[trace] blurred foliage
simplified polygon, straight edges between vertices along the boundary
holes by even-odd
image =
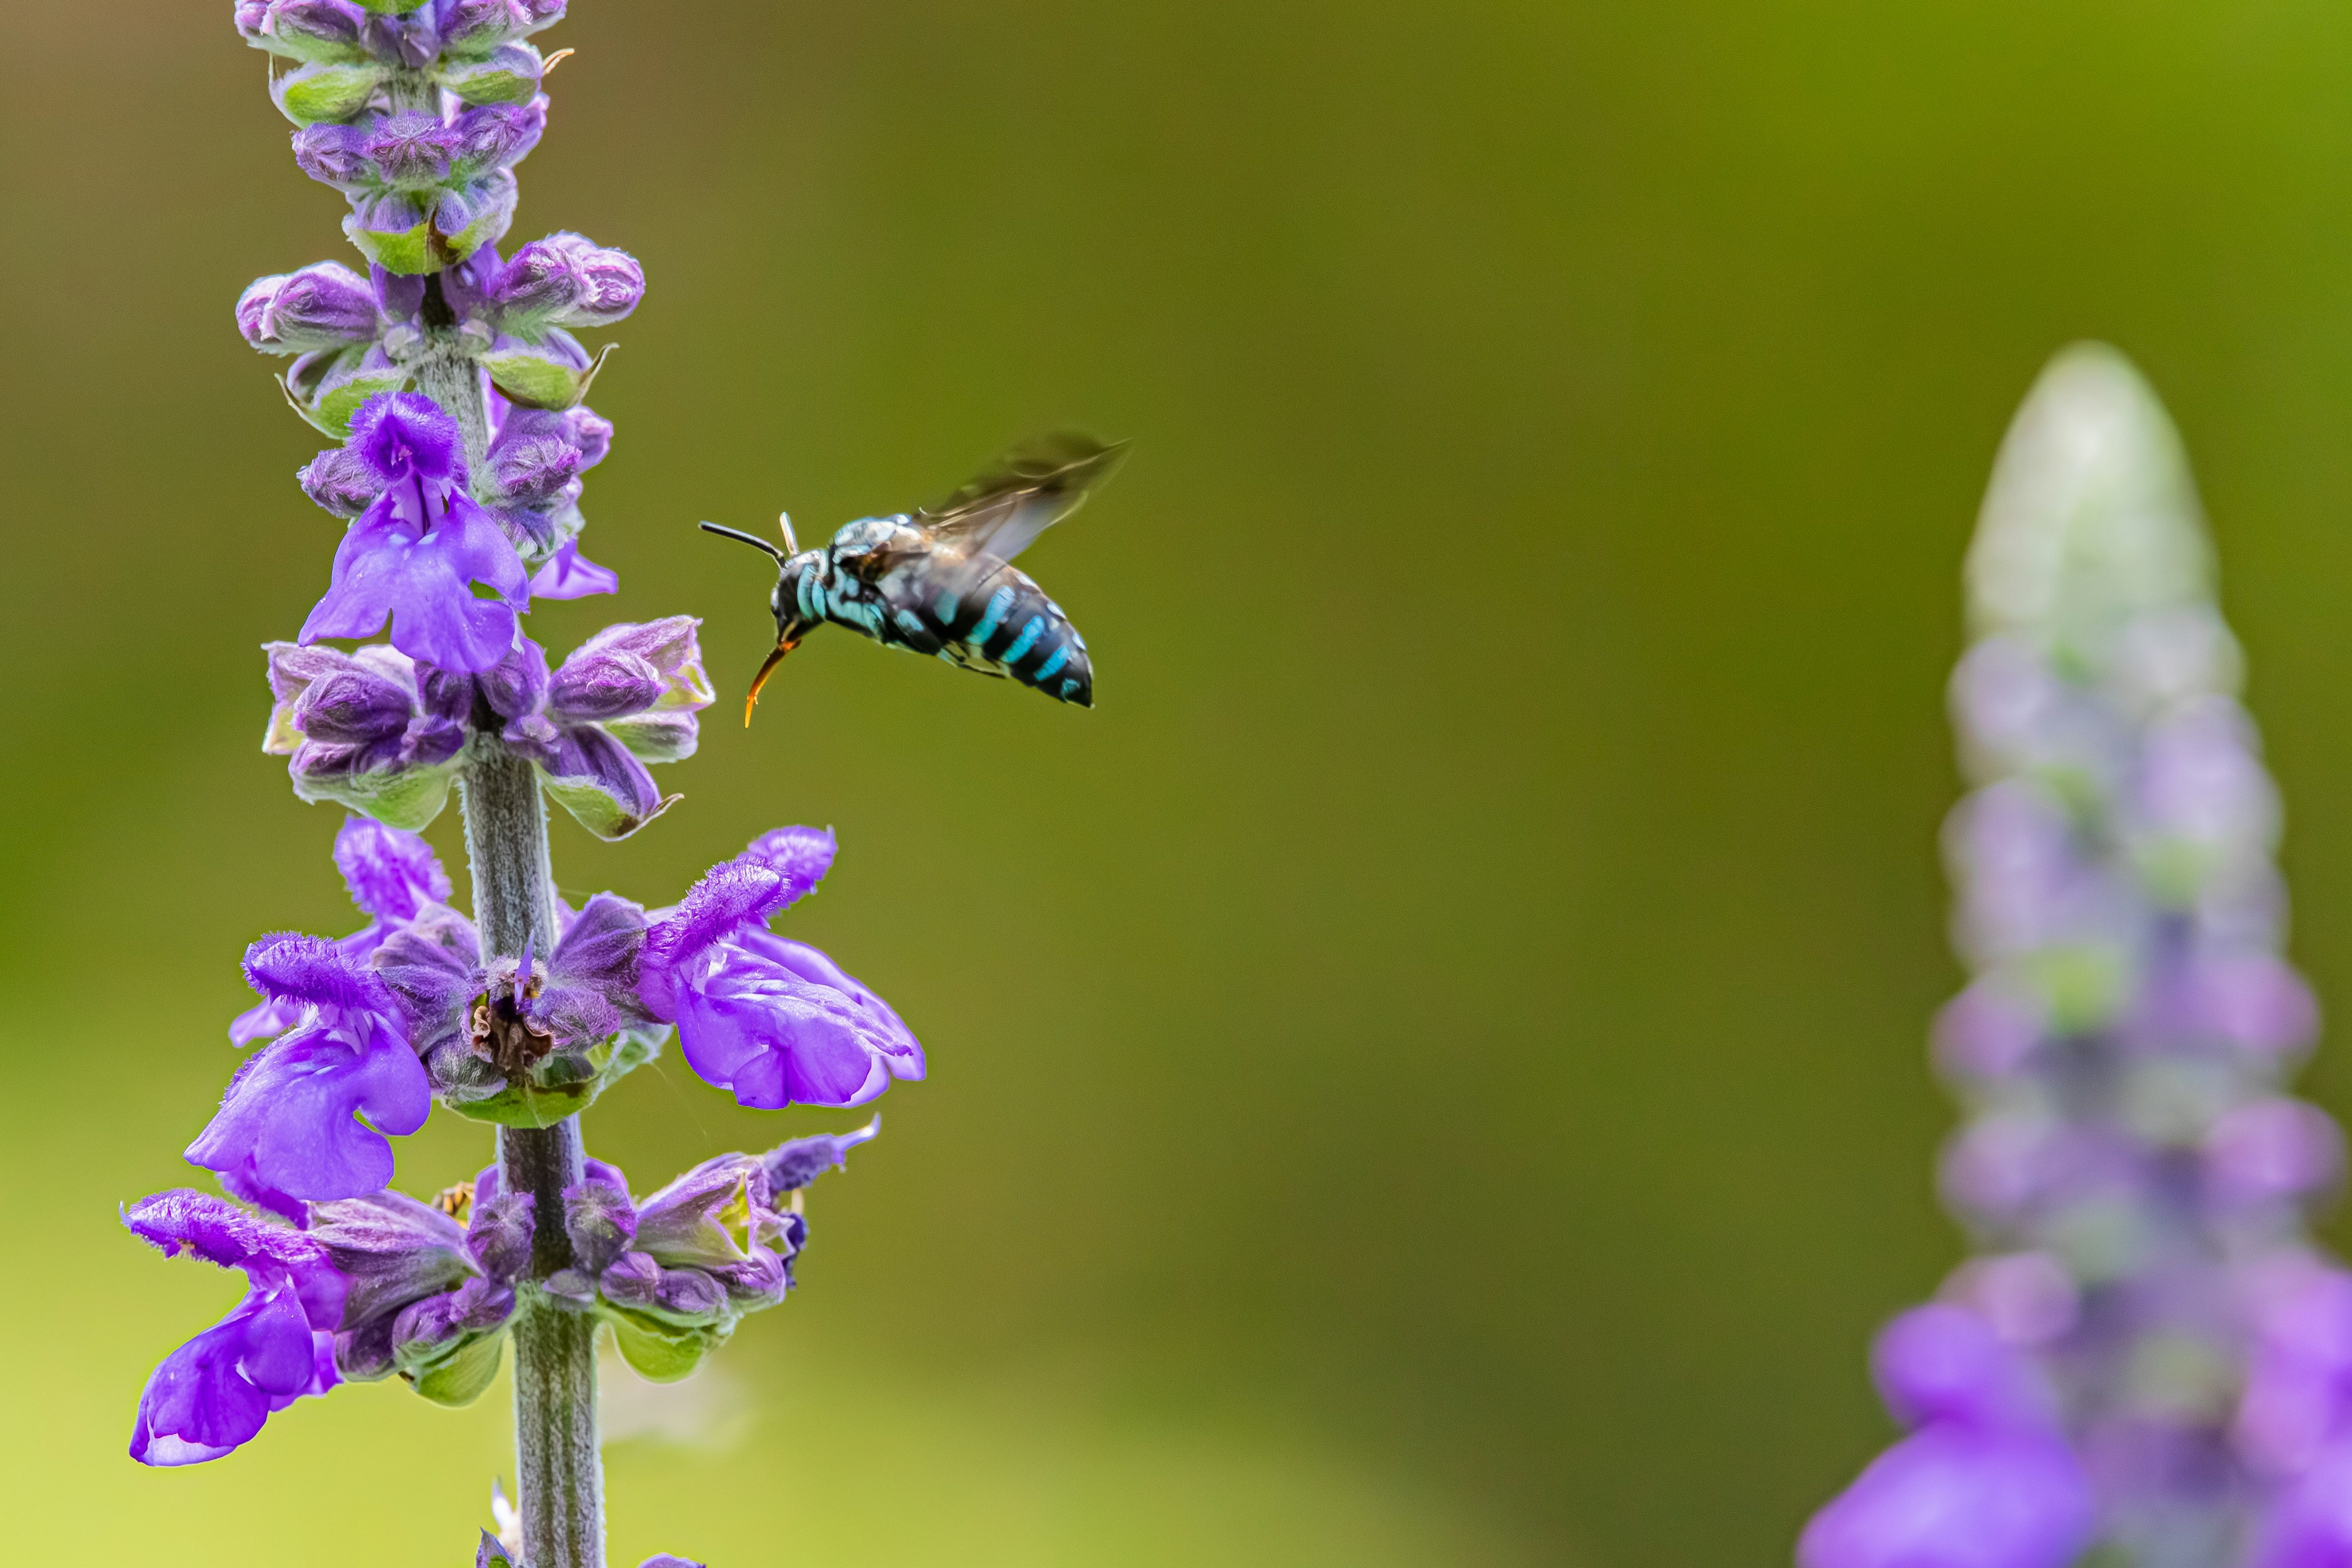
[[[887,1097],[887,1138],[816,1191],[803,1290],[726,1352],[742,1411],[719,1436],[614,1446],[615,1562],[666,1545],[719,1563],[1453,1564],[1768,1563],[1882,1436],[1862,1368],[1866,1331],[1955,1256],[1928,1175],[1947,1110],[1921,1058],[1925,1018],[1953,984],[1933,835],[1955,789],[1941,712],[1965,537],[2003,422],[2053,347],[2096,334],[2137,357],[2188,434],[2287,800],[2301,959],[2330,996],[2352,978],[2348,579],[2352,16],[2323,5],[1422,5],[577,3],[548,141],[525,166],[520,237],[571,226],[639,254],[654,283],[594,398],[621,431],[586,507],[625,593],[537,617],[558,652],[604,619],[694,611],[730,699],[765,647],[758,563],[690,526],[794,516],[804,536],[942,492],[1010,439],[1063,423],[1136,440],[1118,482],[1026,559],[1097,650],[1095,713],[827,634],[785,667],[748,735],[715,710],[677,811],[617,849],[559,826],[559,880],[661,900],[762,827],[800,819],[840,829],[841,864],[793,923],[894,1001],[930,1047],[933,1077]],[[335,815],[299,805],[263,755],[259,642],[289,634],[323,584],[334,529],[290,483],[313,445],[229,326],[247,279],[341,252],[339,197],[302,179],[224,4],[5,4],[7,564],[0,573],[7,1101],[0,1165],[17,1201],[0,1532],[10,1560],[458,1563],[503,1455],[498,1398],[456,1416],[385,1388],[303,1405],[225,1465],[146,1475],[121,1456],[140,1379],[234,1297],[233,1282],[148,1255],[115,1228],[112,1204],[164,1184],[229,1071],[239,949],[262,930],[351,923],[326,857]],[[701,1154],[850,1120],[741,1113],[671,1065],[599,1105],[590,1140],[648,1186]],[[420,1190],[473,1170],[486,1135],[441,1122],[402,1155]],[[2315,1092],[2352,1105],[2352,1069],[2322,1058]]]

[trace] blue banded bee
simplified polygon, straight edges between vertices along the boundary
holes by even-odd
[[[785,551],[751,534],[704,521],[701,529],[751,544],[775,558],[781,571],[770,600],[778,640],[751,685],[744,710],[747,727],[761,689],[780,661],[813,629],[829,621],[885,645],[938,657],[966,670],[1015,680],[1066,702],[1091,708],[1092,673],[1086,645],[1061,609],[1010,562],[1048,527],[1066,516],[1116,468],[1125,449],[1066,432],[1017,449],[935,508],[850,522],[824,546],[801,551],[786,517],[780,519]]]

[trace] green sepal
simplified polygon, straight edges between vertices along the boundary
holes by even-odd
[[[513,402],[528,407],[556,411],[572,408],[583,399],[614,345],[608,344],[592,361],[575,339],[557,328],[544,333],[547,348],[531,347],[509,339],[480,356],[480,362],[500,391]]]
[[[289,120],[299,126],[349,120],[362,111],[391,72],[381,65],[317,61],[274,79],[270,85],[271,97]]]
[[[609,1087],[637,1068],[657,1058],[670,1026],[662,1025],[645,1029],[627,1030],[597,1042],[584,1053],[552,1053],[535,1066],[528,1082],[509,1086],[484,1099],[460,1103],[444,1100],[453,1111],[466,1118],[498,1125],[533,1129],[548,1128],[585,1109]]]
[[[381,353],[373,354],[378,363],[367,365],[373,345],[355,345],[338,353],[304,355],[289,370],[281,384],[290,407],[313,427],[339,441],[348,438],[351,419],[361,405],[375,395],[403,391],[412,378],[405,369],[384,362]]]
[[[507,1331],[503,1328],[469,1341],[428,1368],[413,1374],[411,1382],[418,1394],[438,1405],[457,1409],[472,1404],[490,1384],[499,1369]]]
[[[294,794],[305,802],[339,804],[395,829],[415,832],[429,825],[443,811],[458,763],[451,763],[322,778],[293,775]],[[524,1122],[518,1125],[542,1126],[552,1122]]]
[[[469,105],[527,103],[538,93],[545,62],[537,47],[526,42],[509,42],[475,58],[446,63],[440,73],[440,85]]]
[[[357,214],[348,215],[341,223],[348,240],[371,262],[383,266],[387,271],[408,277],[439,271],[443,264],[436,258],[434,232],[429,213],[415,225],[404,230],[381,231],[365,227]]]
[[[620,1355],[634,1371],[652,1383],[668,1383],[681,1380],[694,1372],[705,1355],[724,1344],[731,1333],[732,1321],[718,1325],[688,1327],[667,1323],[650,1313],[603,1304],[598,1314],[613,1328]]]
[[[675,793],[664,797],[652,811],[640,817],[625,808],[610,794],[590,779],[556,779],[542,772],[541,776],[546,794],[595,837],[609,842],[626,838],[683,797]]]

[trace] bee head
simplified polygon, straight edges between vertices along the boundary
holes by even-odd
[[[771,596],[771,607],[777,627],[779,645],[794,645],[824,620],[824,599],[831,573],[829,561],[824,550],[809,550],[781,561],[779,577]]]

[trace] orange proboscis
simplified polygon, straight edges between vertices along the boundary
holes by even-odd
[[[760,668],[749,689],[744,712],[744,725],[748,729],[751,722],[752,711],[762,689],[782,659],[799,645],[796,641],[780,642]]]

